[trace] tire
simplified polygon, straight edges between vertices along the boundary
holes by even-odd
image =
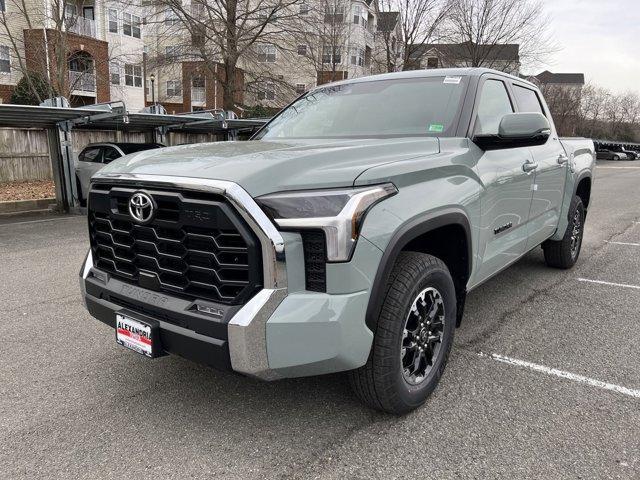
[[[581,248],[584,230],[585,211],[584,206],[580,197],[574,196],[571,202],[568,214],[568,218],[569,222],[563,238],[558,241],[554,241],[548,240],[542,244],[545,260],[547,265],[554,268],[567,269],[571,268],[577,262]]]
[[[456,320],[456,297],[454,284],[447,266],[439,259],[430,255],[414,252],[401,252],[386,285],[385,296],[379,317],[371,351],[367,363],[349,374],[351,385],[357,397],[369,407],[397,415],[407,413],[423,404],[436,387],[444,371],[453,342]],[[420,302],[424,309],[411,310],[415,302]],[[416,364],[415,375],[410,375]],[[427,360],[431,356],[431,366]]]
[[[620,159],[620,157],[616,155],[615,154],[612,158],[612,160],[617,161],[621,160]]]

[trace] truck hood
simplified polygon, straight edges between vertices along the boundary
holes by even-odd
[[[253,196],[257,196],[278,191],[346,186],[352,185],[357,177],[369,168],[410,158],[438,153],[439,147],[437,138],[411,138],[339,140],[311,139],[229,142],[222,142],[186,145],[138,152],[114,161],[102,169],[100,173],[115,173],[146,174],[189,177],[232,181],[240,185]]]

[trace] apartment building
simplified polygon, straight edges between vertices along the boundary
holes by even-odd
[[[277,30],[278,34],[263,36],[270,41],[258,41],[249,52],[244,52],[239,62],[236,81],[238,89],[234,99],[239,107],[259,104],[268,107],[281,107],[309,89],[328,82],[374,73],[374,58],[378,10],[375,0],[309,0],[290,7],[290,11],[283,12],[286,20],[274,19],[274,23],[265,25],[268,32]],[[149,71],[154,75],[154,99],[172,113],[222,108],[222,87],[220,81],[224,79],[223,64],[215,62],[216,56],[214,46],[207,45],[207,65],[203,61],[198,38],[194,38],[194,24],[186,28],[181,18],[186,13],[194,19],[206,17],[200,1],[184,0],[177,10],[170,8],[157,9],[147,22],[148,33],[146,43],[149,61]],[[256,8],[255,23],[265,22],[262,11]]]
[[[0,33],[0,98],[2,102],[8,102],[15,86],[27,70],[36,72],[48,79],[60,95],[66,96],[74,106],[118,100],[124,100],[129,111],[137,111],[145,106],[143,63],[144,41],[142,18],[142,8],[134,2],[125,3],[118,0],[90,0],[66,1],[64,11],[59,11],[61,5],[51,0],[0,0],[0,18],[4,27]]]

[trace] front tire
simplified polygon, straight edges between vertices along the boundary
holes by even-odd
[[[386,285],[385,296],[379,317],[372,347],[367,363],[359,369],[350,372],[350,381],[356,395],[367,405],[375,409],[394,414],[404,414],[422,405],[436,387],[445,368],[453,342],[456,320],[456,297],[454,284],[447,266],[439,259],[430,255],[414,252],[402,252],[399,257]]]
[[[615,161],[619,161],[620,159],[620,157],[616,155],[614,155],[612,159]]]
[[[542,244],[545,260],[548,266],[563,269],[569,269],[577,262],[581,248],[584,230],[585,211],[583,203],[580,197],[574,196],[571,202],[568,214],[568,218],[569,222],[563,238],[558,241],[554,241],[548,240]]]

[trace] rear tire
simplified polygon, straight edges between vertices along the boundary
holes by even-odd
[[[359,369],[349,372],[350,382],[357,397],[369,407],[397,415],[406,413],[422,405],[436,387],[445,368],[453,342],[456,320],[456,297],[454,284],[447,266],[439,259],[430,255],[414,252],[402,252],[399,257],[387,283],[371,351],[367,363]]]
[[[549,267],[564,269],[570,269],[577,261],[580,253],[582,242],[584,229],[585,211],[581,198],[576,195],[571,202],[568,214],[568,218],[569,222],[562,240],[557,241],[547,240],[542,246],[546,263]]]

